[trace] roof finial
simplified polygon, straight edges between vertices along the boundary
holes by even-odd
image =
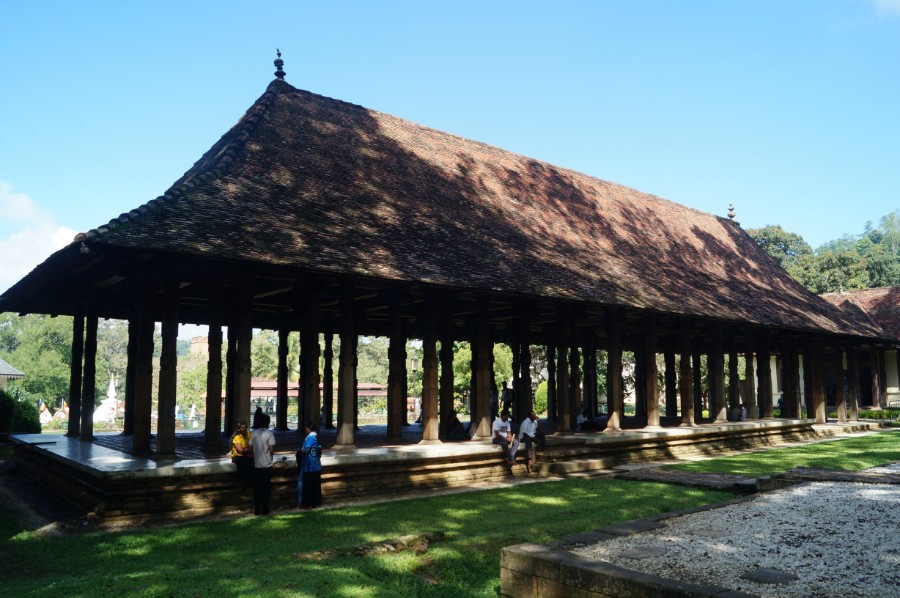
[[[735,213],[733,204],[729,203],[728,214],[729,219],[734,220],[736,215]]]
[[[274,66],[275,64],[277,70],[274,73],[277,79],[284,80],[286,73],[283,69],[284,62],[281,58],[281,54],[280,49],[276,48],[277,57],[274,61]]]

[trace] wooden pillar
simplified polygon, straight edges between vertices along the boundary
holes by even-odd
[[[226,351],[226,375],[225,390],[226,394],[224,404],[224,431],[226,436],[232,435],[235,431],[238,423],[241,421],[248,423],[248,429],[250,424],[246,414],[238,420],[235,419],[235,398],[237,394],[237,325],[233,318],[228,328],[228,343]]]
[[[97,341],[98,318],[95,312],[91,309],[86,317],[84,352],[84,364],[81,397],[81,417],[80,440],[90,441],[94,440],[93,431],[93,419],[96,385],[96,363]]]
[[[883,360],[883,351],[879,349],[874,349],[870,352],[871,358],[870,362],[871,380],[872,408],[876,410],[886,407],[886,404],[882,402],[883,377],[881,376],[881,372]]]
[[[421,443],[439,443],[438,392],[438,369],[436,325],[433,312],[427,308],[423,318],[423,353],[422,370],[423,374],[422,385],[422,438]]]
[[[758,387],[757,392],[760,413],[760,417],[764,419],[771,419],[773,415],[772,392],[771,365],[771,355],[769,345],[768,334],[764,331],[762,335],[760,346],[756,359]]]
[[[668,347],[664,352],[664,360],[665,372],[664,376],[665,382],[665,416],[669,418],[675,418],[678,414],[678,392],[675,351]]]
[[[545,346],[548,377],[547,382],[547,420],[554,423],[557,419],[557,387],[556,376],[557,372],[556,359],[556,349],[551,342]]]
[[[333,341],[334,337],[333,333],[329,331],[324,333],[323,376],[323,397],[324,427],[327,429],[334,429],[334,373],[333,364],[334,356]]]
[[[639,339],[634,350],[634,384],[635,406],[635,416],[639,418],[647,418],[647,399],[646,390],[647,386],[645,378],[646,374],[646,348],[644,343]]]
[[[354,428],[355,398],[356,394],[355,349],[356,345],[354,341],[356,334],[354,318],[354,299],[351,289],[344,289],[340,304],[339,325],[340,345],[338,379],[339,418],[336,442],[334,448],[339,450],[354,449]]]
[[[443,317],[441,326],[440,356],[440,372],[439,393],[440,415],[440,433],[442,438],[447,438],[450,431],[450,423],[455,413],[454,407],[453,352],[453,340],[452,325],[448,317]]]
[[[703,414],[702,377],[702,354],[699,348],[694,347],[691,356],[692,367],[694,411],[695,413],[694,423],[699,423],[704,419]]]
[[[492,378],[491,364],[492,350],[487,310],[487,305],[483,302],[479,303],[476,321],[475,346],[473,352],[476,356],[476,361],[474,374],[475,380],[475,390],[472,428],[474,440],[491,440],[490,399],[490,393]]]
[[[805,417],[809,419],[815,419],[814,399],[813,395],[815,384],[815,372],[816,364],[813,355],[814,350],[813,343],[807,343],[804,348],[802,359],[803,359],[803,390],[802,394],[798,394],[798,399],[802,396],[806,410]],[[804,417],[799,399],[794,412],[794,417]]]
[[[359,380],[358,376],[359,366],[359,337],[358,333],[352,337],[352,344],[351,351],[353,362],[353,372],[354,376],[352,386],[350,390],[352,395],[352,420],[354,433],[360,431],[359,422]]]
[[[280,431],[288,431],[288,380],[289,372],[288,362],[289,346],[289,330],[286,324],[283,322],[278,331],[278,341],[277,356],[278,360],[277,369],[276,392],[276,429]]]
[[[73,316],[73,329],[71,351],[70,376],[68,400],[69,408],[69,420],[66,437],[76,437],[80,436],[82,393],[82,382],[84,339],[84,316],[80,313]]]
[[[692,381],[693,375],[691,364],[691,345],[690,322],[687,318],[681,321],[680,330],[680,370],[679,374],[681,407],[681,426],[691,426],[695,424],[695,419]]]
[[[608,418],[606,432],[616,432],[622,430],[622,421],[624,414],[624,393],[622,373],[622,351],[620,327],[617,310],[611,310],[607,318],[607,370],[606,374],[607,388],[607,404]]]
[[[795,342],[789,339],[780,342],[781,364],[782,398],[780,418],[794,418],[795,409],[799,411],[799,398],[800,394],[799,385],[799,354]]]
[[[810,352],[811,361],[810,365],[812,386],[811,391],[811,403],[809,406],[809,414],[815,418],[816,424],[825,424],[827,420],[824,369],[824,353],[822,344],[817,342],[812,344]]]
[[[745,346],[745,384],[746,396],[743,398],[747,409],[747,417],[754,420],[760,418],[759,409],[756,397],[756,391],[754,365],[753,335],[748,331],[746,335]]]
[[[845,389],[846,381],[846,375],[845,375],[843,346],[837,345],[835,353],[835,399],[837,414],[837,419],[839,423],[847,423],[847,394]]]
[[[859,422],[860,383],[860,377],[858,351],[854,345],[847,346],[847,373],[849,420],[855,422]]]
[[[532,394],[531,365],[530,336],[530,328],[528,322],[523,319],[520,326],[520,358],[519,362],[520,368],[520,383],[517,389],[515,398],[517,405],[517,411],[523,420],[534,408],[534,400]]]
[[[236,364],[235,383],[235,394],[232,404],[234,409],[233,414],[234,422],[244,421],[251,416],[251,402],[250,398],[251,380],[251,352],[252,328],[251,299],[248,293],[240,304],[239,311],[237,317],[238,323],[236,333],[237,340],[235,360]]]
[[[404,393],[406,376],[406,340],[403,334],[400,302],[398,297],[392,297],[389,309],[389,323],[390,331],[388,355],[389,363],[387,398],[387,441],[392,442],[398,442],[402,440],[402,426],[406,419],[406,394]]]
[[[305,303],[302,326],[300,335],[301,349],[301,363],[300,380],[302,403],[302,411],[298,410],[300,417],[298,429],[303,430],[307,422],[319,422],[321,410],[321,398],[319,388],[320,377],[319,372],[320,347],[319,342],[319,301],[315,295],[311,295]]]
[[[569,377],[569,413],[570,429],[575,430],[575,419],[579,410],[583,405],[582,388],[580,372],[581,358],[579,348],[573,337],[570,342]]]
[[[658,376],[658,370],[656,360],[657,344],[656,337],[657,319],[652,313],[645,317],[644,350],[644,382],[645,388],[647,428],[660,428],[659,399],[659,390],[657,382]]]
[[[717,324],[713,326],[711,347],[708,359],[710,403],[710,414],[716,422],[727,422],[727,411],[725,402],[724,371],[724,356],[721,326]]]
[[[510,407],[511,412],[510,417],[511,421],[518,422],[525,416],[521,414],[518,398],[521,382],[521,360],[520,341],[517,333],[514,333],[513,338],[509,345],[512,357],[512,383],[510,391],[512,395],[512,399]],[[502,395],[498,400],[502,400]]]
[[[563,433],[571,431],[573,427],[572,399],[570,390],[569,349],[569,337],[568,332],[569,324],[567,315],[560,307],[557,311],[557,333],[556,337],[557,357],[557,367],[556,374],[557,390],[556,394],[557,400],[557,418],[556,432]]]
[[[223,431],[225,436],[230,435],[231,430],[222,430],[222,354],[222,348],[223,338],[221,316],[217,308],[212,308],[208,336],[208,347],[209,351],[207,367],[206,419],[204,431],[206,446],[214,447],[222,445]]]
[[[168,456],[175,454],[175,416],[177,385],[177,337],[178,331],[177,308],[177,294],[178,286],[176,281],[166,281],[163,298],[163,310],[161,326],[162,338],[158,390],[157,433],[157,454]]]
[[[134,430],[135,396],[135,380],[138,320],[133,313],[128,320],[128,339],[126,352],[127,356],[124,397],[123,436],[133,436]]]
[[[141,284],[142,289],[138,302],[139,308],[137,328],[137,337],[135,373],[135,395],[134,432],[132,442],[132,447],[135,452],[141,454],[149,451],[151,435],[152,393],[153,379],[152,381],[155,322],[153,314],[153,306],[152,291],[149,284]]]
[[[740,405],[740,381],[738,369],[738,355],[736,343],[733,337],[729,341],[729,349],[728,353],[729,357],[728,371],[729,373],[728,396],[729,406],[735,419]]]

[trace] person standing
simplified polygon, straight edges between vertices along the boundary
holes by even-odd
[[[250,443],[253,453],[254,466],[253,477],[254,513],[258,515],[268,515],[270,508],[271,484],[273,461],[273,448],[275,444],[274,434],[269,430],[270,416],[263,414],[258,425],[253,431],[250,438]]]
[[[320,506],[322,502],[321,481],[322,466],[321,461],[321,447],[317,435],[317,425],[312,422],[308,422],[306,428],[307,435],[302,448],[302,457],[300,471],[301,484],[300,491],[300,509],[310,509]]]
[[[248,488],[252,483],[254,465],[250,445],[250,436],[246,422],[240,422],[232,439],[230,456],[232,461],[236,467],[238,479],[241,488]]]

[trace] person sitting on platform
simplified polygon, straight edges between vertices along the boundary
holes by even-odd
[[[253,463],[252,450],[250,447],[250,436],[246,422],[240,422],[237,427],[231,442],[231,451],[230,453],[232,461],[236,466],[238,479],[241,488],[246,488],[250,486],[252,482],[253,470]]]
[[[492,443],[501,446],[504,450],[506,461],[509,466],[515,465],[515,453],[518,446],[518,442],[511,430],[511,424],[509,420],[509,410],[504,410],[500,413],[500,417],[493,422],[492,427]]]
[[[466,428],[459,419],[455,412],[454,412],[448,426],[448,432],[447,436],[449,441],[455,441],[466,440],[467,438]]]
[[[590,414],[590,410],[586,409],[583,412],[579,413],[576,419],[576,426],[578,431],[586,432],[589,431],[598,431],[603,427],[598,419],[591,418]]]
[[[543,449],[545,445],[545,433],[540,429],[539,420],[534,410],[531,410],[527,418],[523,420],[519,427],[518,442],[525,443],[526,451],[526,471],[530,472],[532,467],[536,461],[534,445],[537,444],[539,449]]]

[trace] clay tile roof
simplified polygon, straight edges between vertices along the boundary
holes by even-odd
[[[822,298],[834,305],[852,313],[860,314],[884,330],[891,338],[900,339],[900,287],[880,288],[823,294]]]
[[[736,223],[636,190],[350,104],[294,88],[276,79],[240,120],[167,193],[85,234],[87,245],[167,251],[344,274],[622,306],[786,328],[869,336],[883,333],[868,322],[833,307],[792,280]]]

